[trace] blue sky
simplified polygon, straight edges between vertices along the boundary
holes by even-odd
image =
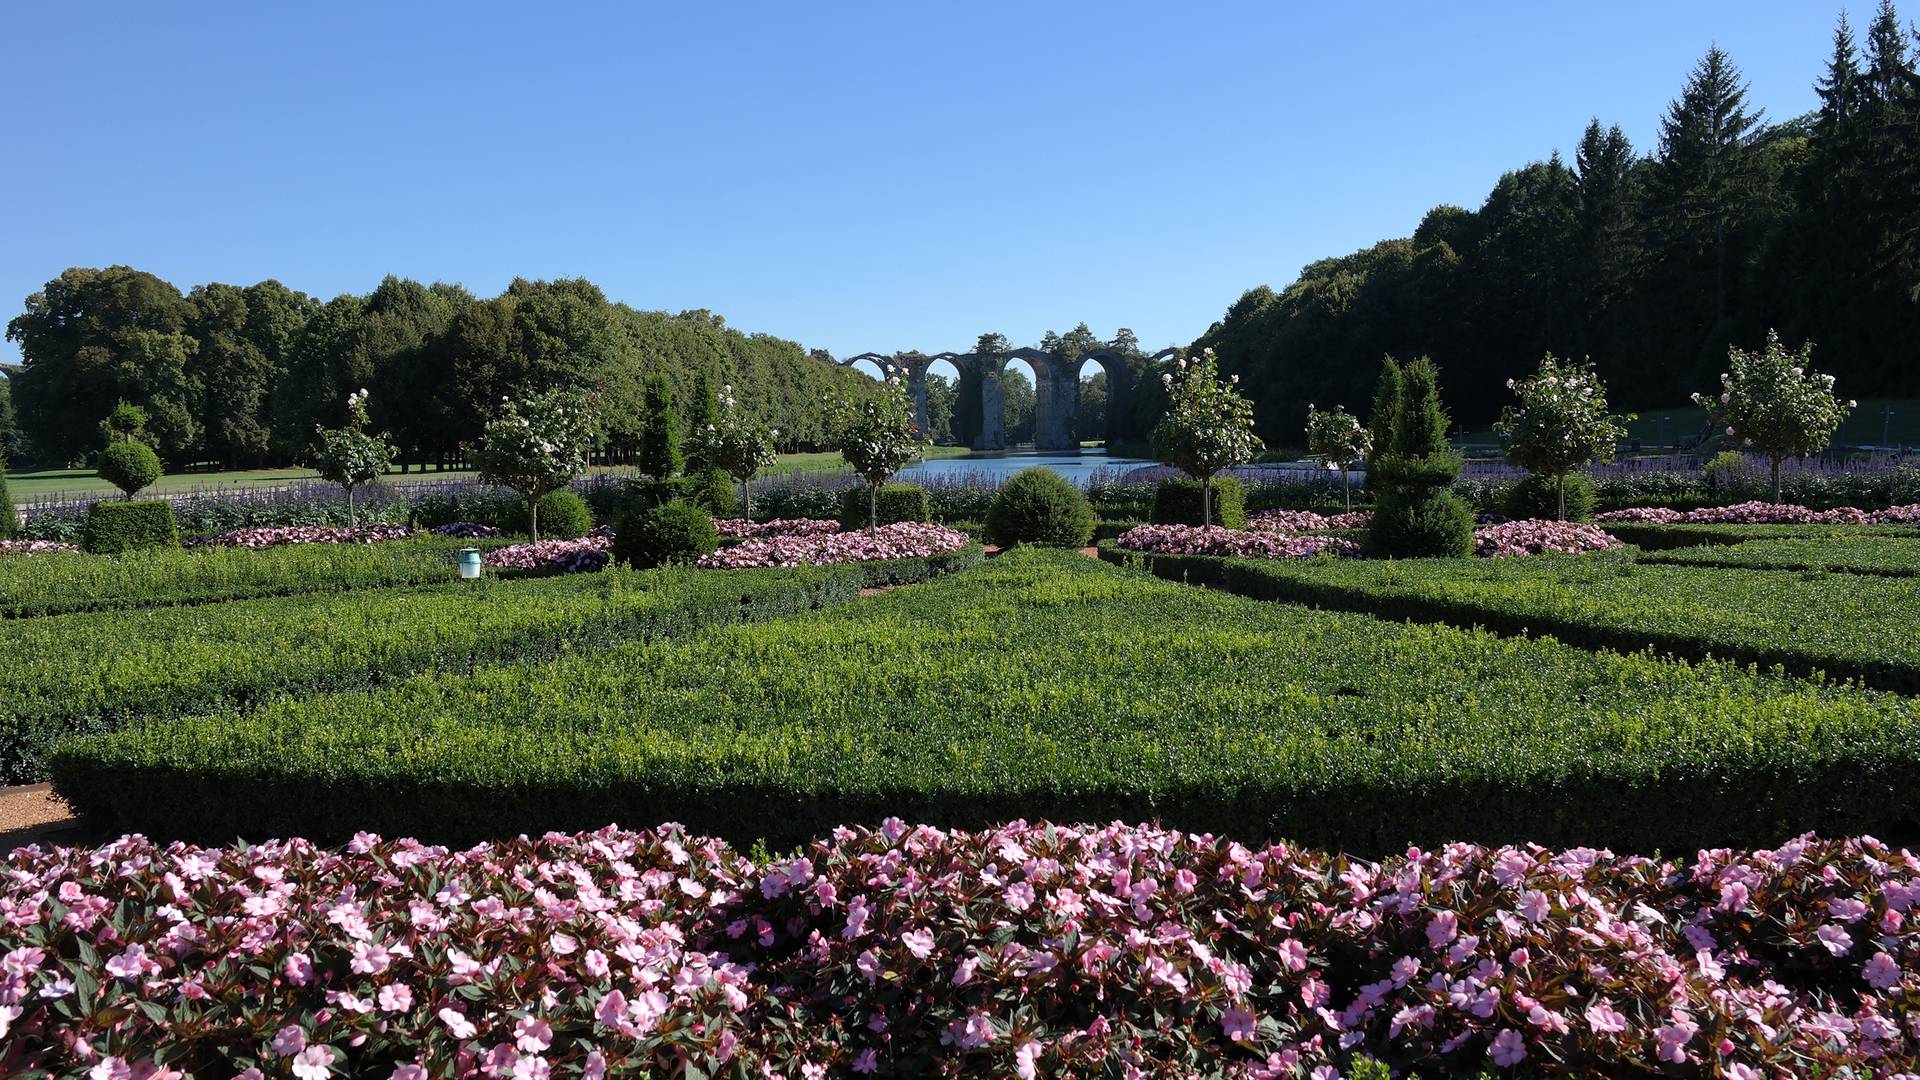
[[[1623,125],[1640,149],[1651,149],[1658,116],[1700,54],[1716,40],[1752,79],[1754,100],[1780,119],[1811,109],[1838,3],[1808,2],[1049,4],[1029,3],[717,5],[416,3],[11,5],[0,19],[10,45],[0,80],[8,130],[0,180],[0,321],[65,266],[130,263],[181,285],[275,279],[321,297],[368,290],[387,272],[495,293],[514,277],[588,276],[615,298],[646,309],[712,308],[734,324],[835,352],[963,349],[989,328],[1025,344],[1084,319],[1103,336],[1126,324],[1150,347],[1192,340],[1248,286],[1289,282],[1306,262],[1407,233],[1438,202],[1477,206],[1500,172],[1572,147],[1590,115]],[[1852,0],[1856,27],[1872,8]]]

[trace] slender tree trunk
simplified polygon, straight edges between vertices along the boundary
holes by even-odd
[[[1212,478],[1210,475],[1202,480],[1203,510],[1201,527],[1205,527],[1210,524],[1211,498],[1211,482]]]
[[[877,528],[877,497],[878,485],[869,482],[869,533],[872,534]]]
[[[1773,501],[1776,505],[1781,502],[1781,454],[1770,455]]]
[[[354,490],[353,486],[346,486],[346,493],[348,524],[351,527],[356,524],[356,517],[354,495]]]
[[[1566,474],[1562,473],[1556,477],[1557,483],[1557,497],[1558,503],[1557,520],[1565,522],[1566,518]]]
[[[751,521],[752,515],[751,476],[742,481],[744,508],[744,519]]]
[[[1347,511],[1351,511],[1352,507],[1351,500],[1351,494],[1349,472],[1347,466],[1343,464],[1341,469],[1341,473],[1343,482],[1343,496],[1344,506]]]

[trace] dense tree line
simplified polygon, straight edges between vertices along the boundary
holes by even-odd
[[[1490,421],[1504,400],[1506,380],[1532,370],[1545,352],[1591,359],[1624,408],[1671,406],[1712,385],[1731,345],[1756,346],[1773,327],[1790,343],[1816,342],[1822,368],[1836,375],[1849,397],[1911,396],[1920,388],[1920,72],[1916,71],[1918,33],[1885,1],[1861,40],[1842,16],[1818,90],[1820,107],[1808,115],[1773,123],[1747,99],[1747,85],[1731,58],[1716,47],[1706,52],[1662,117],[1658,146],[1642,155],[1617,126],[1590,123],[1569,163],[1558,154],[1501,176],[1478,211],[1443,205],[1429,212],[1410,236],[1313,263],[1281,292],[1262,286],[1245,293],[1193,346],[1213,346],[1258,402],[1259,429],[1270,442],[1297,446],[1309,403],[1363,408],[1385,355],[1430,355],[1442,368],[1456,420],[1474,426]]]
[[[478,299],[459,286],[389,277],[370,293],[321,301],[271,280],[250,286],[203,284],[184,294],[153,274],[118,266],[69,269],[32,296],[6,330],[24,357],[0,403],[0,437],[13,461],[78,462],[100,446],[99,424],[120,400],[148,410],[147,438],[172,466],[256,467],[305,461],[316,425],[342,424],[349,392],[368,389],[372,426],[391,435],[406,466],[454,464],[504,398],[565,387],[591,388],[599,394],[604,429],[599,457],[630,461],[640,448],[648,378],[659,375],[672,395],[689,402],[699,386],[731,385],[742,412],[779,429],[783,448],[814,448],[827,443],[822,396],[864,393],[873,384],[862,374],[822,363],[791,341],[733,330],[710,311],[646,312],[610,301],[588,280],[515,281],[498,297]]]

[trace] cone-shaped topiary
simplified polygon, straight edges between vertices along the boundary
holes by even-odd
[[[1060,474],[1046,467],[1032,467],[1014,476],[998,492],[989,510],[985,525],[985,536],[988,543],[1006,547],[1018,544],[1033,544],[1084,547],[1090,541],[1095,522],[1094,512],[1084,492]]]
[[[1451,494],[1450,487],[1459,474],[1462,462],[1445,441],[1448,421],[1439,397],[1437,368],[1424,356],[1401,368],[1388,359],[1375,405],[1375,426],[1381,428],[1383,412],[1389,434],[1384,448],[1377,446],[1367,482],[1376,494],[1376,507],[1371,526],[1371,553],[1388,557],[1463,557],[1473,553],[1473,516],[1471,508]]]

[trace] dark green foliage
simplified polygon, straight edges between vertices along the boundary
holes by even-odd
[[[718,537],[711,518],[706,510],[689,502],[676,500],[629,516],[617,525],[612,551],[614,560],[640,568],[690,563],[718,548]]]
[[[1920,609],[1920,580],[1853,575],[1635,564],[1629,552],[1620,554],[1433,561],[1220,559],[1201,556],[1135,556],[1156,572],[1254,597],[1362,612],[1388,619],[1440,622],[1518,635],[1551,635],[1559,641],[1590,648],[1631,652],[1648,649],[1685,660],[1724,659],[1847,680],[1904,692],[1920,692],[1920,639],[1911,633],[1912,611]],[[1107,546],[1115,558],[1132,555]]]
[[[470,522],[489,525],[508,531],[525,532],[529,524],[527,504],[523,498],[512,492],[502,489],[468,489],[445,494],[436,492],[416,497],[412,503],[410,521],[414,527],[424,529],[457,522]],[[544,508],[540,516],[544,533],[547,526],[546,512]],[[597,513],[595,518],[606,519]]]
[[[1450,491],[1460,472],[1462,462],[1447,442],[1448,417],[1440,402],[1437,369],[1424,355],[1401,368],[1389,359],[1382,372],[1375,408],[1376,417],[1390,417],[1385,444],[1379,444],[1369,467],[1367,486],[1376,499],[1370,534],[1370,551],[1382,557],[1457,557],[1471,554],[1474,518],[1471,508]]]
[[[0,655],[0,784],[45,780],[44,756],[61,737],[114,729],[128,722],[226,710],[282,696],[359,691],[420,671],[465,671],[480,665],[605,649],[611,643],[685,632],[720,623],[753,620],[853,599],[865,577],[855,568],[801,568],[775,571],[610,571],[537,579],[467,581],[415,590],[380,590],[24,620],[6,627],[18,650]]]
[[[595,519],[585,499],[575,491],[563,489],[546,493],[540,499],[538,517],[542,539],[576,539],[583,536],[595,526]],[[525,503],[522,499],[518,519],[523,530],[531,526]]]
[[[1506,516],[1517,519],[1555,519],[1559,514],[1557,479],[1551,475],[1535,474],[1514,484],[1508,491],[1501,509]],[[1580,473],[1571,473],[1566,476],[1565,515],[1567,521],[1586,521],[1592,517],[1596,497],[1593,483]]]
[[[413,678],[368,694],[280,700],[248,714],[152,725],[62,748],[55,789],[111,830],[211,837],[297,835],[335,841],[361,829],[450,841],[633,821],[678,820],[694,832],[785,849],[841,825],[886,819],[975,827],[1014,818],[1086,821],[1149,819],[1253,842],[1278,837],[1365,854],[1456,840],[1604,845],[1631,851],[1770,845],[1809,829],[1836,835],[1911,829],[1911,792],[1920,781],[1920,705],[1911,699],[1755,675],[1724,663],[1692,665],[1245,599],[1155,580],[1066,553],[1024,548],[960,575],[823,611],[528,666]]]
[[[986,542],[1005,547],[1021,544],[1036,544],[1081,547],[1087,544],[1093,532],[1095,515],[1084,491],[1052,469],[1034,466],[1007,480],[996,496],[985,523]]]
[[[7,486],[6,475],[6,462],[4,456],[0,454],[0,540],[8,540],[14,538],[18,532],[19,520]]]
[[[675,408],[672,389],[663,375],[655,375],[647,379],[644,398],[644,416],[640,433],[639,464],[641,470],[656,479],[667,479],[679,475],[684,465],[680,439],[679,422]]]
[[[900,522],[927,522],[931,520],[929,496],[925,489],[909,483],[891,483],[879,487],[875,504],[876,526]],[[844,530],[865,529],[869,523],[869,488],[863,484],[846,490],[841,500],[839,519]]]
[[[1200,482],[1189,479],[1167,479],[1156,485],[1149,521],[1155,524],[1182,524],[1199,526],[1202,522],[1203,502]],[[1230,529],[1243,529],[1247,521],[1245,489],[1238,479],[1231,477],[1216,477],[1213,481],[1212,503],[1214,524]]]
[[[123,441],[110,444],[99,452],[96,468],[99,476],[120,489],[129,497],[158,480],[162,474],[162,465],[155,451],[143,442]]]
[[[738,499],[737,485],[729,475],[717,469],[709,469],[690,473],[686,478],[687,498],[704,509],[715,518],[733,516]]]
[[[691,393],[687,399],[692,403],[687,431],[696,433],[709,425],[718,425],[720,417],[717,397],[711,379],[703,370],[695,377]],[[716,469],[718,464],[707,458],[703,451],[704,444],[690,438],[686,454],[685,471],[690,475],[698,475]]]
[[[88,552],[99,555],[114,555],[146,548],[177,546],[179,538],[171,506],[166,501],[149,500],[134,502],[100,502],[90,505],[82,533],[81,546]]]

